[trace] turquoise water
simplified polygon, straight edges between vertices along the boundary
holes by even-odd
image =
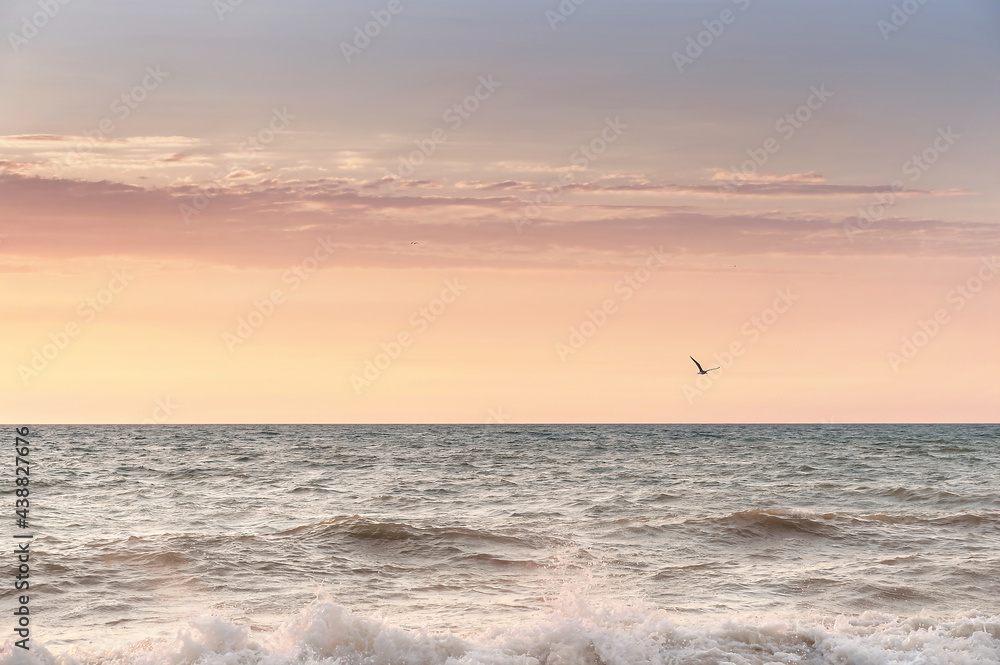
[[[369,663],[999,663],[1000,644],[1000,427],[996,426],[489,426],[46,426],[32,430],[33,656],[40,662],[344,662]],[[13,605],[14,590],[5,585],[3,603]],[[19,658],[7,643],[1,662]]]

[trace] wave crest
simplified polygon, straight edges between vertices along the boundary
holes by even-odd
[[[917,664],[934,662],[970,665],[995,664],[1000,656],[1000,617],[975,614],[950,618],[904,617],[871,613],[850,617],[820,617],[799,620],[750,618],[736,615],[714,619],[692,619],[658,610],[634,606],[595,608],[577,598],[555,614],[537,621],[465,637],[446,632],[401,629],[380,618],[357,614],[329,600],[316,601],[292,617],[274,632],[258,638],[247,628],[216,617],[192,622],[172,642],[142,642],[106,652],[88,652],[77,649],[55,656],[37,644],[27,657],[7,641],[0,653],[0,665],[85,665],[103,663],[118,665],[528,665],[689,665],[729,662],[744,665],[870,663]]]

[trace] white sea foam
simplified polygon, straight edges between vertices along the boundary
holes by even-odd
[[[399,629],[383,619],[356,614],[329,600],[315,601],[272,633],[253,634],[250,629],[219,618],[194,620],[171,641],[147,641],[99,652],[76,648],[55,655],[37,644],[27,653],[7,642],[0,653],[0,665],[78,665],[102,663],[113,665],[282,665],[301,664],[346,665],[897,665],[994,665],[1000,662],[1000,617],[975,614],[946,618],[924,616],[902,617],[872,613],[855,616],[786,619],[734,616],[718,619],[683,618],[661,610],[635,606],[595,607],[577,598],[564,603],[558,611],[538,621],[461,636],[449,633]]]

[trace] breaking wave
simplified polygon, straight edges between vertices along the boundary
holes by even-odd
[[[100,652],[74,648],[57,655],[38,645],[26,653],[7,642],[0,651],[0,665],[85,665],[101,663],[112,665],[548,665],[767,665],[902,664],[981,665],[1000,663],[1000,616],[970,614],[951,618],[902,617],[872,613],[851,617],[818,617],[810,619],[755,618],[736,615],[713,619],[674,616],[664,611],[634,606],[595,608],[574,598],[557,612],[536,621],[469,635],[401,628],[382,618],[357,614],[330,600],[317,600],[271,632],[258,634],[247,627],[217,617],[193,620],[171,640],[146,640]]]

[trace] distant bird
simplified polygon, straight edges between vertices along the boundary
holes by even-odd
[[[695,363],[698,368],[698,375],[704,375],[711,371],[715,370],[720,369],[719,367],[711,368],[707,370],[703,369],[701,365],[693,357],[689,356],[694,363]]]
[[[420,244],[416,241],[411,241],[410,245],[415,245]]]

